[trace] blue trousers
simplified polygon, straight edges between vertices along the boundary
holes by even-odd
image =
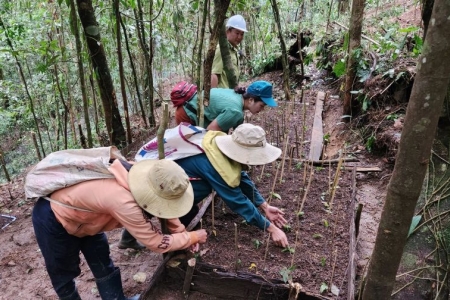
[[[88,236],[80,238],[69,234],[57,220],[47,200],[40,198],[36,203],[32,213],[32,218],[34,229],[38,244],[45,261],[46,268],[51,280],[53,286],[59,298],[63,298],[72,294],[76,289],[74,280],[81,272],[79,267],[80,261],[80,250],[84,256],[93,274],[96,279],[102,278],[110,274],[115,270],[114,265],[110,257],[109,245],[105,233],[100,233],[93,236]]]

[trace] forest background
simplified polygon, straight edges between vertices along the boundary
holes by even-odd
[[[309,66],[327,70],[330,76],[343,84],[343,119],[355,118],[377,104],[364,86],[372,78],[390,78],[392,83],[411,80],[411,72],[394,68],[396,61],[408,59],[416,60],[420,55],[434,0],[421,3],[424,23],[423,29],[417,26],[401,27],[396,23],[387,23],[383,19],[402,12],[404,2],[366,1],[353,1],[351,11],[360,15],[350,17],[350,3],[346,1],[226,1],[117,1],[70,1],[23,2],[0,1],[1,50],[0,55],[0,136],[3,142],[0,146],[0,158],[3,170],[0,180],[6,181],[51,152],[67,148],[93,147],[114,144],[123,149],[139,136],[154,130],[159,119],[155,107],[168,100],[167,87],[182,79],[188,79],[203,87],[208,90],[208,63],[211,59],[211,51],[217,44],[225,17],[239,12],[246,18],[249,29],[242,46],[244,57],[244,81],[281,64],[285,72],[283,82],[285,95],[280,99],[288,101],[295,98],[290,91],[308,89],[308,85],[302,85],[302,80],[290,83],[288,75],[298,73],[304,80]],[[365,146],[371,150],[376,143],[376,136],[370,132],[364,136]],[[294,51],[292,60],[288,55],[287,47],[296,43],[305,51]],[[372,11],[368,18],[362,18],[363,9]],[[292,74],[287,71],[288,65],[294,65]],[[397,119],[401,116],[393,113],[388,118]]]

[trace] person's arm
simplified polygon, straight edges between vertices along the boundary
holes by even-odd
[[[283,231],[272,224],[267,228],[267,230],[271,235],[272,240],[274,241],[275,245],[282,247],[287,247],[289,244],[286,235]]]
[[[231,128],[235,128],[243,122],[244,118],[244,113],[243,111],[236,108],[228,108],[223,110],[222,110],[218,116],[212,121],[210,125],[213,123],[217,124],[215,128],[217,128],[214,130],[219,130],[227,133]],[[215,129],[210,129],[213,130]]]
[[[253,182],[249,177],[247,173],[243,171],[241,174],[241,180],[240,187],[243,192],[255,205],[263,210],[266,216],[272,224],[273,223],[281,229],[287,222],[284,217],[284,213],[278,208],[274,206],[270,206],[265,200],[256,188]]]
[[[217,119],[214,119],[208,126],[206,129],[209,130],[218,131],[222,131],[222,130],[219,125],[217,121]]]
[[[134,199],[130,196],[130,200],[125,202],[117,203],[119,205],[112,206],[110,212],[111,216],[130,232],[131,236],[132,235],[149,249],[158,253],[163,253],[178,250],[185,249],[197,243],[201,243],[206,241],[206,232],[201,230],[190,232],[185,231],[171,234],[162,234],[160,228],[154,226],[152,222],[145,220],[143,216],[142,209],[139,207]],[[174,225],[170,227],[174,230]],[[173,222],[172,220],[167,223]]]
[[[243,193],[240,187],[232,188],[225,182],[217,171],[209,164],[211,168],[206,168],[202,178],[207,181],[232,211],[238,214],[244,218],[248,224],[256,226],[263,230],[269,227],[270,223],[261,213],[257,208]]]
[[[264,198],[262,196],[256,188],[253,182],[245,171],[241,171],[241,178],[240,187],[244,194],[258,207],[265,202]]]
[[[211,88],[217,88],[218,86],[219,80],[219,76],[221,75],[216,74],[212,73],[214,74],[211,74]]]

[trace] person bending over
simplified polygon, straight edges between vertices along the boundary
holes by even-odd
[[[209,130],[228,132],[230,128],[235,128],[244,122],[244,111],[247,110],[253,114],[257,114],[264,109],[266,105],[270,107],[277,107],[277,102],[273,99],[272,92],[272,85],[266,81],[255,81],[246,88],[248,89],[238,88],[235,90],[231,89],[213,88],[210,94],[210,104],[204,110],[204,127]],[[198,126],[199,124],[197,114],[197,93],[192,99],[181,106],[177,107],[175,118],[177,125],[183,122]]]
[[[265,136],[265,132],[261,127],[246,123],[237,127],[231,135],[216,131],[210,131],[205,135],[202,144],[205,153],[177,160],[175,162],[184,169],[188,176],[198,180],[191,181],[194,192],[194,204],[198,203],[215,190],[230,209],[244,218],[247,223],[269,232],[274,243],[278,246],[284,247],[288,246],[288,241],[284,232],[280,229],[287,223],[280,208],[269,205],[258,191],[246,172],[242,171],[242,165],[261,165],[269,163],[277,159],[282,150],[267,143]],[[199,207],[195,204],[187,215],[180,218],[183,224],[188,224],[197,213]],[[265,217],[259,210],[263,210]]]
[[[116,228],[125,227],[129,234],[137,239],[150,250],[160,253],[189,248],[198,251],[198,243],[205,243],[207,238],[206,230],[187,232],[178,219],[191,210],[193,203],[193,190],[188,177],[182,168],[172,161],[166,160],[145,160],[132,165],[117,159],[111,164],[109,170],[116,178],[89,180],[51,193],[49,201],[40,197],[33,208],[32,217],[35,234],[53,286],[59,298],[67,300],[76,300],[80,299],[74,280],[80,273],[80,261],[79,252],[83,254],[94,276],[102,300],[115,299],[126,299],[123,292],[120,271],[111,260],[109,246],[105,232]],[[150,220],[154,217],[167,220],[168,229],[172,234],[163,234]],[[128,299],[138,299],[138,295]]]

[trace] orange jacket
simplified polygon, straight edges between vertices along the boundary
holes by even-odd
[[[144,218],[142,210],[134,199],[129,189],[127,178],[128,173],[119,161],[115,160],[109,169],[116,179],[102,179],[86,181],[57,191],[52,194],[51,198],[68,205],[89,210],[94,212],[86,212],[70,208],[51,202],[51,207],[57,219],[67,231],[68,233],[78,237],[82,237],[117,228],[124,227],[138,240],[151,250],[160,253],[183,249],[198,242],[198,238],[196,232],[188,232],[178,219],[168,219],[167,223],[169,230],[172,234],[163,235],[158,227]]]

